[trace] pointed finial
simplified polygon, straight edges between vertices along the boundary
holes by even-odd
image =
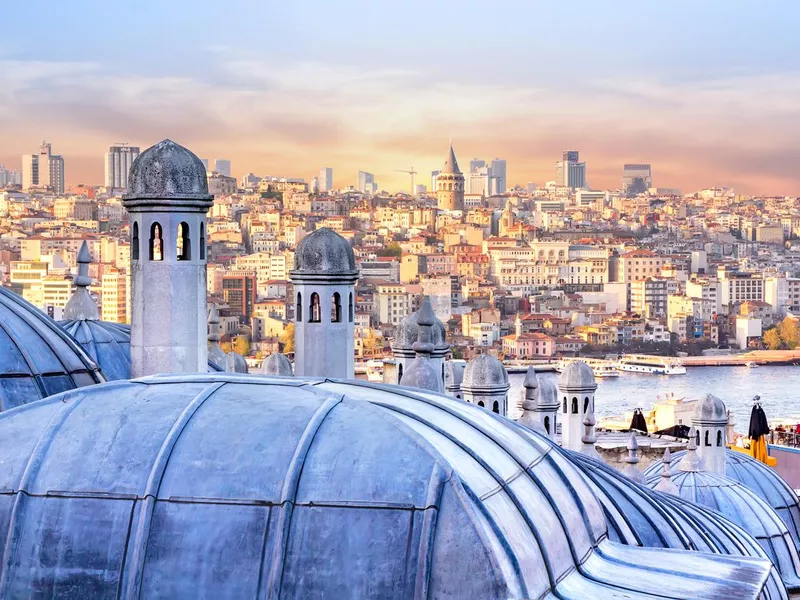
[[[407,369],[402,379],[402,385],[437,391],[441,391],[440,376],[436,369],[430,361],[430,357],[435,348],[432,342],[432,327],[435,322],[435,316],[428,296],[425,296],[417,314],[418,339],[412,346],[416,356]]]
[[[86,240],[82,244],[77,256],[78,270],[78,274],[74,279],[76,290],[65,306],[63,316],[65,320],[99,320],[100,316],[97,306],[88,291],[88,287],[93,283],[88,273],[91,260],[91,255]]]
[[[632,432],[627,445],[628,456],[624,459],[627,466],[622,470],[622,473],[632,480],[643,485],[645,482],[644,475],[637,466],[640,460],[638,456],[638,442],[635,433]]]
[[[536,401],[539,385],[538,377],[537,377],[534,366],[529,366],[525,376],[523,384],[524,390],[524,399],[522,405],[523,410],[536,410]]]
[[[583,434],[581,438],[582,445],[579,451],[583,454],[591,456],[603,460],[595,447],[596,439],[594,430],[596,422],[593,413],[587,413],[584,418],[583,423]]]
[[[211,304],[208,314],[208,359],[221,368],[227,369],[226,355],[220,346],[219,341],[220,340],[219,327],[220,320],[218,311],[215,304]]]
[[[661,475],[661,479],[654,489],[661,492],[677,495],[679,491],[676,485],[672,482],[671,465],[671,454],[668,447],[665,451],[662,463],[663,463]]]
[[[418,340],[411,346],[418,357],[429,357],[435,348],[431,341],[432,337],[431,329],[435,322],[435,315],[429,297],[426,295],[423,300],[417,316],[418,332]]]
[[[696,449],[697,449],[695,428],[693,426],[689,432],[689,442],[686,454],[680,462],[678,466],[679,470],[687,472],[699,472],[703,470],[702,460],[697,456]]]

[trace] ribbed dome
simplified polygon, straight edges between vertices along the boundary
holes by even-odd
[[[596,381],[592,369],[584,361],[571,361],[564,369],[559,377],[558,384],[558,388],[579,389],[587,389],[589,388],[596,389]]]
[[[773,469],[750,456],[727,448],[726,453],[726,477],[738,482],[755,493],[775,510],[787,527],[794,540],[796,547],[800,548],[800,501],[791,486]],[[663,463],[659,460],[650,464],[644,471],[648,484],[658,481]],[[677,473],[679,460],[686,454],[684,450],[673,455],[672,472]]]
[[[123,204],[127,205],[131,201],[143,199],[154,199],[197,200],[211,202],[212,198],[208,193],[207,176],[206,168],[200,159],[188,149],[168,139],[147,149],[139,155],[132,164],[128,180],[128,192],[123,199]]]
[[[129,379],[131,375],[130,342],[130,326],[121,324],[88,319],[62,321],[59,323],[81,346],[86,352],[98,365],[107,381]]]
[[[608,524],[610,539],[627,545],[691,550],[736,556],[768,557],[755,539],[739,527],[715,512],[677,497],[656,492],[634,482],[602,461],[576,452],[563,451],[566,457],[580,468],[591,484],[596,495],[603,506]],[[778,572],[773,569],[768,585],[761,597],[765,599],[786,598],[786,593]]]
[[[789,591],[800,591],[800,558],[793,540],[786,526],[774,510],[751,491],[731,479],[710,472],[678,470],[671,480],[679,490],[679,496],[691,502],[702,505],[717,511],[741,527],[758,541],[780,573],[781,577]]]
[[[463,390],[481,390],[494,387],[509,387],[508,374],[500,361],[489,354],[485,353],[479,355],[468,362],[464,374],[461,386]]]
[[[292,365],[288,358],[283,354],[279,353],[275,353],[268,356],[262,363],[262,374],[285,376],[292,376],[293,372]]]
[[[357,275],[357,268],[354,253],[352,247],[348,241],[335,231],[326,227],[316,230],[301,240],[295,251],[295,267],[291,274],[292,277],[304,274],[324,274]]]
[[[768,577],[766,561],[625,547],[608,541],[602,509],[579,471],[548,443],[477,407],[437,394],[355,382],[226,375],[155,377],[91,387],[0,414],[0,439],[13,435],[16,441],[5,449],[0,477],[0,522],[7,533],[0,571],[0,597],[28,597],[33,589],[46,589],[49,598],[90,591],[94,597],[246,598],[489,598],[557,596],[561,598],[754,598]]]
[[[51,319],[40,310],[9,290],[0,287],[0,410],[4,410],[67,390],[103,382],[103,378],[98,367],[74,340]]]

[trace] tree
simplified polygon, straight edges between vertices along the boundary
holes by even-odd
[[[367,335],[363,341],[363,353],[365,357],[375,357],[376,354],[382,354],[384,342],[383,337],[377,335],[373,329],[369,329]]]
[[[248,355],[250,351],[250,343],[245,336],[237,336],[232,342],[231,346],[232,346],[233,351],[239,354],[244,357]]]
[[[777,327],[778,334],[782,342],[782,347],[786,349],[793,350],[797,348],[800,343],[800,328],[798,328],[798,321],[789,317],[785,317]]]
[[[290,322],[284,329],[280,336],[280,342],[284,344],[283,353],[286,354],[294,353],[295,349],[294,344],[294,322]]]
[[[766,331],[763,337],[763,340],[768,349],[773,350],[777,350],[781,349],[782,341],[779,333],[777,328],[773,328]]]
[[[383,248],[377,250],[376,255],[382,257],[387,257],[392,256],[400,258],[402,254],[402,249],[400,245],[396,242],[392,242]]]

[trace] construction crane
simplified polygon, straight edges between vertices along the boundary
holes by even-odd
[[[396,172],[401,172],[409,174],[411,179],[411,188],[410,193],[412,197],[416,196],[416,192],[414,184],[415,180],[415,176],[417,173],[412,165],[410,170],[393,170]]]

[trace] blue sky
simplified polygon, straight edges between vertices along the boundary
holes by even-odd
[[[623,161],[652,162],[657,185],[689,189],[713,185],[733,185],[743,191],[799,195],[797,138],[800,107],[800,63],[796,30],[800,20],[800,4],[792,1],[639,1],[507,2],[339,1],[117,2],[31,0],[14,5],[12,22],[0,40],[0,161],[13,167],[45,137],[69,160],[67,177],[72,183],[100,181],[104,147],[118,140],[147,145],[170,136],[204,156],[231,157],[235,172],[310,176],[322,166],[334,166],[337,185],[353,183],[356,168],[373,171],[387,188],[398,189],[407,182],[391,170],[413,165],[422,172],[439,166],[451,135],[462,163],[474,156],[507,158],[511,182],[547,181],[560,149],[578,147],[588,164],[591,185],[617,186]]]

